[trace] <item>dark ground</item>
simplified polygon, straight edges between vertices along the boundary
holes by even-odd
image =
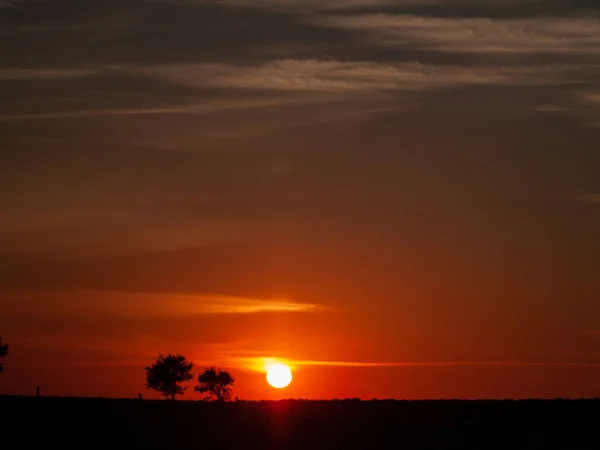
[[[157,449],[302,449],[307,450],[330,449],[503,449],[600,449],[600,400],[444,401],[303,401],[210,403],[186,401],[123,400],[43,397],[0,397],[0,449],[92,448]]]

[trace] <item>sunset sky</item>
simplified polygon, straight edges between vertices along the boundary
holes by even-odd
[[[0,338],[11,346],[0,379],[0,393],[33,395],[38,384],[43,394],[125,397],[156,396],[144,388],[144,368],[160,353],[182,353],[201,367],[214,364],[230,371],[237,380],[233,394],[245,399],[306,398],[495,398],[600,396],[600,2],[589,0],[0,0]],[[291,364],[295,378],[289,387],[278,391],[267,385],[262,368],[271,357]]]

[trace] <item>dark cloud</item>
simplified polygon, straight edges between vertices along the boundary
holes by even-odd
[[[174,2],[131,0],[116,2],[55,0],[46,2],[24,2],[21,6],[0,10],[0,24],[3,28],[1,52],[4,66],[44,67],[50,65],[96,64],[117,63],[171,63],[233,61],[239,62],[261,60],[265,58],[307,54],[307,48],[327,58],[328,48],[347,41],[350,34],[341,30],[328,29],[301,23],[300,17],[290,13],[264,10],[256,8],[232,8],[213,2],[184,3]]]
[[[445,53],[424,47],[418,41],[390,50],[366,38],[364,31],[333,26],[317,26],[314,22],[327,23],[331,17],[340,16],[350,20],[374,14],[401,17],[420,17],[429,21],[448,19],[500,20],[514,25],[514,19],[578,21],[598,16],[598,7],[587,1],[499,2],[430,3],[416,2],[389,3],[358,2],[355,7],[322,11],[322,3],[285,2],[281,3],[265,2],[185,2],[130,0],[119,2],[105,2],[61,0],[19,2],[0,11],[2,66],[7,67],[45,67],[131,63],[144,64],[209,63],[213,62],[250,63],[276,59],[315,59],[366,60],[378,59],[401,61],[419,60],[448,63]],[[470,61],[463,55],[456,55],[454,60],[464,64]],[[495,33],[496,23],[490,23],[490,33]],[[478,35],[473,34],[473,44],[477,45]],[[507,55],[493,55],[507,60]],[[556,33],[557,38],[563,33],[558,29]],[[349,2],[337,2],[341,7]]]
[[[329,9],[329,13],[351,15],[365,13],[375,13],[406,14],[433,17],[462,18],[520,19],[540,17],[580,17],[600,14],[600,8],[595,0],[487,0],[479,1],[475,0],[467,1],[453,0],[440,2],[436,1],[416,1],[402,1],[376,2],[359,4],[352,8]]]

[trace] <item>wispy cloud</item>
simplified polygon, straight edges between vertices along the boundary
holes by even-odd
[[[504,366],[533,367],[537,366],[546,367],[581,367],[596,366],[600,367],[600,362],[580,362],[558,361],[419,361],[397,362],[354,362],[332,361],[301,361],[295,363],[299,365],[318,366],[335,366],[358,367],[414,367],[433,366],[437,367],[442,366]]]
[[[404,63],[381,63],[370,61],[355,62],[331,60],[305,60],[283,59],[256,65],[207,64],[174,65],[131,67],[127,70],[147,76],[152,76],[174,83],[190,86],[284,91],[341,93],[346,92],[366,91],[405,90],[411,91],[465,85],[488,84],[508,84],[533,83],[540,84],[560,79],[562,73],[571,69],[570,67],[532,67],[528,66],[506,67],[467,67],[455,65],[429,65],[416,62]]]
[[[569,199],[575,201],[590,203],[600,203],[600,193],[583,193],[585,194],[581,194],[570,196]]]
[[[73,118],[85,118],[94,117],[117,116],[142,115],[181,114],[189,113],[195,109],[186,105],[177,107],[153,108],[119,109],[110,109],[82,110],[42,113],[5,114],[0,115],[0,121],[46,120]]]
[[[586,90],[579,92],[577,92],[575,96],[578,101],[583,109],[587,110],[592,118],[592,126],[600,126],[600,90]]]
[[[426,64],[418,62],[393,62],[304,59],[278,59],[255,64],[225,64],[100,65],[95,68],[30,70],[0,70],[0,80],[56,80],[106,74],[120,74],[158,80],[171,87],[182,86],[191,90],[189,100],[183,103],[181,98],[161,98],[158,106],[152,94],[142,95],[140,99],[153,99],[154,106],[111,108],[69,109],[72,104],[67,103],[53,111],[6,111],[0,114],[0,122],[60,120],[126,116],[190,115],[211,115],[229,111],[266,110],[288,107],[347,104],[348,108],[343,116],[336,112],[336,121],[353,116],[366,118],[365,112],[404,109],[414,100],[394,98],[392,94],[408,93],[413,94],[465,86],[499,86],[560,85],[565,82],[584,81],[590,76],[581,66],[565,64],[545,65],[478,65]],[[587,108],[592,116],[598,104],[594,90],[574,95],[576,101]],[[212,91],[210,98],[193,98],[196,89],[200,92]],[[309,114],[310,124],[317,117],[317,123],[323,123],[323,108],[319,115]],[[296,118],[298,124],[307,122]],[[230,94],[232,90],[238,94],[234,97]]]
[[[582,100],[592,105],[596,106],[600,106],[600,91],[596,90],[591,90],[593,91],[588,91],[580,92],[579,95],[581,99]]]
[[[257,298],[207,294],[151,293],[142,293],[115,291],[67,291],[33,292],[26,291],[0,295],[0,304],[5,312],[14,315],[75,315],[79,317],[107,315],[146,317],[169,317],[226,314],[247,314],[263,312],[296,312],[316,310],[318,305],[298,302],[285,298]]]
[[[600,54],[600,19],[593,17],[571,18],[541,18],[510,20],[502,20],[487,18],[454,18],[432,17],[403,14],[380,14],[315,16],[309,19],[310,23],[322,26],[368,32],[380,45],[394,45],[411,48],[453,52],[497,53],[565,53]]]
[[[14,68],[5,68],[0,70],[0,81],[17,80],[58,80],[79,78],[96,74],[97,70],[84,68],[62,69],[36,69]]]
[[[423,64],[418,62],[384,63],[372,61],[359,61],[280,59],[252,65],[220,64],[191,64],[100,66],[95,69],[71,69],[67,71],[52,69],[37,71],[0,71],[0,79],[41,79],[56,80],[67,77],[82,77],[93,73],[101,75],[105,71],[153,78],[170,84],[205,90],[210,88],[214,93],[213,98],[200,101],[191,98],[189,103],[160,106],[131,108],[107,108],[42,112],[0,113],[0,121],[22,121],[89,118],[113,116],[207,114],[230,111],[345,102],[351,101],[355,103],[361,99],[357,94],[365,94],[371,108],[379,110],[390,101],[389,92],[415,92],[471,85],[518,85],[559,83],[572,73],[573,67],[567,65],[550,67],[526,66],[471,66]],[[223,95],[223,91],[235,89],[238,96]],[[361,111],[365,111],[364,104],[359,104]]]
[[[238,6],[257,7],[278,10],[302,12],[310,12],[321,11],[350,9],[363,6],[369,6],[386,5],[394,2],[389,0],[329,0],[325,1],[319,0],[227,0],[226,4],[230,6]],[[422,3],[429,2],[432,0],[412,0],[411,3]],[[198,2],[207,0],[194,0]],[[406,0],[400,0],[403,4]]]
[[[303,366],[314,366],[361,368],[384,368],[395,367],[399,368],[422,367],[439,367],[480,366],[505,367],[509,366],[520,367],[600,367],[600,362],[592,361],[581,362],[565,361],[480,361],[476,360],[470,361],[390,361],[386,362],[368,361],[341,361],[319,360],[297,360],[274,357],[249,357],[245,357],[231,358],[229,363],[244,369],[263,372],[267,370],[270,365],[276,363],[283,363],[294,369]]]
[[[294,103],[300,104],[307,101],[307,99],[275,98],[268,99],[246,98],[248,99],[224,99],[209,101],[201,103],[186,104],[153,108],[96,109],[84,110],[61,111],[44,113],[32,113],[0,114],[0,121],[24,121],[39,120],[72,119],[115,116],[158,115],[186,114],[190,115],[199,114],[207,114],[235,110],[241,110],[267,108],[279,106]]]

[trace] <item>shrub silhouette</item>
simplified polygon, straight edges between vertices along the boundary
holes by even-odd
[[[166,397],[174,400],[177,395],[182,395],[187,388],[181,384],[194,378],[192,372],[193,362],[187,360],[184,356],[177,354],[169,354],[165,356],[161,354],[152,365],[145,368],[146,376],[146,387],[154,390]]]
[[[2,338],[0,338],[0,359],[6,357],[8,354],[8,344],[2,344]],[[3,371],[3,364],[4,363],[0,362],[0,375]]]
[[[208,393],[207,400],[214,396],[215,400],[222,401],[229,400],[231,395],[231,388],[235,381],[229,372],[212,367],[206,368],[203,373],[199,375],[198,380],[199,385],[194,388],[195,391],[203,393]]]

